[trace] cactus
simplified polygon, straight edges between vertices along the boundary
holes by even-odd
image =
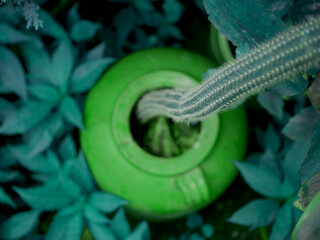
[[[273,38],[251,50],[249,53],[237,59],[230,63],[210,72],[205,78],[200,86],[192,90],[174,89],[155,90],[144,95],[138,103],[137,113],[138,117],[142,122],[146,122],[155,117],[162,115],[171,118],[175,121],[196,122],[201,120],[212,114],[235,107],[248,97],[289,78],[294,79],[293,77],[302,72],[307,71],[320,64],[320,16],[309,20],[309,21],[296,25],[290,27]]]

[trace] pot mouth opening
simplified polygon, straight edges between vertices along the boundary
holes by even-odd
[[[178,156],[191,149],[198,140],[201,130],[201,122],[192,125],[185,123],[179,123],[175,122],[171,119],[161,116],[151,120],[144,124],[140,123],[136,115],[136,106],[139,100],[138,100],[132,109],[130,115],[130,131],[133,139],[139,146],[143,150],[152,155],[163,158],[169,158]]]

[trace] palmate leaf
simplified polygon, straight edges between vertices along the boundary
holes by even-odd
[[[75,22],[71,29],[71,33],[70,34],[71,38],[75,41],[86,41],[90,39],[95,36],[95,35],[102,26],[101,24],[89,21],[90,20],[81,20],[76,22]]]
[[[69,95],[66,95],[62,100],[59,107],[60,107],[60,111],[62,114],[66,119],[68,121],[79,128],[82,129],[84,128],[81,110],[80,109],[78,104],[74,98]]]
[[[269,240],[286,240],[293,226],[293,222],[292,219],[293,219],[292,212],[292,203],[290,202],[286,202],[286,203],[282,205],[277,214],[275,219],[275,223],[273,225]]]
[[[279,204],[275,201],[268,199],[258,199],[252,201],[234,213],[228,220],[228,222],[246,226],[250,226],[252,230],[253,229],[270,224],[274,219],[277,213],[279,206]]]
[[[124,239],[127,240],[137,240],[135,239],[144,240],[149,240],[151,239],[150,235],[150,231],[148,223],[145,221],[144,221],[140,223],[131,234],[131,235]]]
[[[126,218],[124,209],[122,208],[118,210],[118,211],[113,218],[110,225],[110,228],[118,239],[124,239],[130,235],[131,229],[130,231],[130,226]]]
[[[25,212],[20,212],[12,216],[0,224],[0,238],[3,239],[16,239],[21,238],[25,236],[33,230],[35,229],[38,224],[40,212],[36,210]]]
[[[113,195],[112,194],[100,191],[94,191],[90,196],[88,200],[88,204],[89,203],[97,208],[103,212],[108,214],[109,213],[113,212],[119,208],[127,204],[128,202],[125,200],[124,200],[117,196]]]
[[[74,205],[67,207],[60,210],[59,211],[54,217],[47,231],[44,239],[47,240],[59,240],[57,239],[72,240],[81,239],[82,231],[83,233],[84,224],[84,220],[82,214],[81,207],[80,209],[78,205]]]
[[[16,94],[24,100],[28,99],[27,98],[27,89],[25,75],[22,65],[20,61],[16,55],[14,54],[8,49],[4,47],[0,46],[0,91],[2,87],[5,91],[13,92]]]

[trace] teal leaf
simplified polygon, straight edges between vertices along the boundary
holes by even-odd
[[[312,82],[311,86],[308,89],[308,96],[310,100],[311,101],[314,108],[319,112],[320,112],[320,77],[318,77]]]
[[[312,139],[311,146],[309,150],[306,158],[302,163],[301,168],[299,172],[301,179],[301,184],[303,184],[311,177],[315,174],[315,173],[320,172],[320,164],[319,160],[320,158],[320,122],[319,120],[316,124],[316,125]]]
[[[138,10],[143,12],[146,11],[150,11],[154,10],[154,8],[150,0],[133,0],[132,2],[134,7]]]
[[[278,95],[271,92],[264,91],[259,93],[257,99],[261,106],[265,108],[268,112],[270,114],[275,117],[279,120],[281,120],[283,116],[283,112],[284,102],[282,98]]]
[[[51,60],[51,64],[53,77],[53,84],[61,90],[61,93],[65,93],[67,89],[69,77],[73,68],[74,61],[72,52],[71,48],[72,48],[71,44],[66,41],[62,42],[54,52]]]
[[[113,233],[112,232],[107,225],[103,224],[101,224],[89,221],[88,225],[90,232],[94,239],[104,239],[113,240],[117,240]]]
[[[55,38],[60,39],[64,39],[68,38],[68,35],[64,28],[47,12],[41,8],[40,7],[39,13],[39,17],[43,22],[44,24],[43,28],[40,28],[39,31],[41,34]]]
[[[295,76],[290,79],[287,80],[279,83],[269,88],[269,92],[270,91],[279,95],[294,96],[299,94],[306,90],[307,86],[308,88],[309,81],[300,75],[296,76]]]
[[[122,209],[119,209],[113,218],[110,225],[110,228],[118,239],[124,239],[130,235],[130,226],[126,218],[124,208],[120,208]]]
[[[0,43],[5,44],[15,44],[27,41],[31,40],[29,38],[29,37],[20,31],[17,30],[10,25],[5,23],[0,23]]]
[[[5,135],[9,135],[22,134],[26,132],[32,128],[48,115],[52,108],[51,104],[36,101],[34,100],[29,100],[19,109],[9,115],[5,119],[3,123],[0,127],[0,133]]]
[[[65,206],[69,204],[73,201],[73,199],[60,189],[44,185],[33,187],[22,189],[24,188],[13,187],[13,188],[18,194],[28,205],[34,209],[45,210],[51,211],[54,210],[58,209]]]
[[[282,130],[282,134],[283,134],[289,138],[296,141],[305,141],[311,139],[314,129],[316,122],[319,118],[319,115],[317,111],[311,106],[300,110],[302,111],[299,112],[299,113],[289,119],[289,121],[284,127]]]
[[[64,97],[60,105],[60,111],[65,118],[71,123],[81,129],[85,128],[84,127],[83,124],[82,115],[81,111],[75,99],[68,95]]]
[[[29,78],[35,80],[33,81],[42,82],[44,81],[52,83],[53,82],[52,77],[52,70],[50,64],[50,58],[45,48],[37,46],[35,43],[23,43],[25,44],[20,44],[20,47],[22,55],[28,71]]]
[[[279,149],[281,145],[281,142],[279,134],[278,134],[273,125],[274,124],[269,123],[266,131],[265,134],[264,139],[265,137],[265,148],[269,147],[268,148],[273,152],[276,153]]]
[[[14,54],[8,49],[4,47],[0,46],[0,87],[1,85],[10,91],[14,92],[16,94],[24,100],[28,99],[27,98],[27,89],[25,75],[22,65],[20,61],[16,55]]]
[[[102,211],[107,214],[115,211],[119,208],[127,204],[128,203],[127,201],[122,199],[119,197],[112,194],[100,191],[96,191],[91,194],[88,201],[89,203]]]
[[[268,148],[267,148],[265,152],[257,157],[256,161],[254,162],[253,163],[260,168],[268,171],[273,173],[278,179],[281,179],[283,176],[281,169],[281,165],[280,165],[278,160],[274,153]]]
[[[39,83],[37,84],[33,84],[28,86],[28,90],[31,96],[32,96],[44,102],[52,103],[56,103],[60,97],[60,95],[57,89],[53,86],[49,84],[45,83]]]
[[[252,201],[234,213],[227,221],[236,224],[247,226],[250,226],[252,230],[253,229],[270,224],[274,219],[277,213],[279,206],[279,204],[275,201],[267,199],[258,199]]]
[[[110,64],[114,62],[114,59],[110,58],[105,58],[103,59],[96,59],[83,63],[76,67],[76,68],[72,75],[71,80],[70,92],[73,93],[81,93],[86,91],[90,89],[95,83],[101,75],[106,69]]]
[[[3,147],[0,147],[0,153],[1,159],[0,164],[0,168],[3,168],[10,167],[16,164],[17,163],[17,159],[16,158],[12,153],[7,146]]]
[[[16,239],[21,238],[25,236],[35,229],[37,227],[39,220],[39,211],[29,211],[27,212],[20,212],[11,216],[11,217],[1,223],[0,228],[0,238],[3,239]]]
[[[150,231],[148,223],[145,221],[143,221],[137,226],[130,236],[125,239],[126,240],[138,240],[136,239],[143,240],[149,240],[151,239],[150,235]]]
[[[82,190],[80,186],[74,181],[68,177],[63,174],[60,174],[48,180],[46,183],[49,187],[51,187],[55,189],[61,190],[65,195],[69,196],[74,199],[79,199],[82,193]]]
[[[134,9],[131,7],[129,7],[122,10],[115,16],[114,20],[115,30],[116,30],[117,42],[118,46],[122,46],[125,42],[126,39],[133,29],[134,29],[135,25],[136,15]]]
[[[294,142],[289,148],[285,154],[284,159],[284,165],[283,163],[285,173],[290,179],[294,185],[295,186],[299,186],[300,184],[299,170],[303,161],[306,157],[309,149],[310,147],[310,141],[305,141],[303,142]]]
[[[90,204],[86,203],[84,207],[84,215],[86,219],[90,222],[101,224],[103,224],[110,223],[110,219],[109,219],[102,213],[96,208]]]
[[[22,15],[23,14],[19,11],[15,11],[17,10],[11,7],[13,6],[9,6],[9,4],[6,4],[6,5],[0,7],[0,22],[5,22],[15,26],[20,22]]]
[[[212,238],[214,234],[214,226],[210,224],[203,224],[201,227],[201,232],[204,237],[208,239]]]
[[[187,228],[191,230],[201,226],[203,224],[203,220],[202,216],[195,212],[188,214],[186,220],[186,224]]]
[[[0,167],[0,183],[10,182],[13,181],[19,177],[19,171],[15,170],[7,169],[8,170],[2,169]]]
[[[101,24],[93,22],[86,20],[81,20],[79,21],[78,21],[72,26],[71,31],[71,38],[75,41],[86,41],[94,37],[97,32],[101,27]]]
[[[87,51],[85,58],[85,62],[90,62],[91,60],[102,59],[104,55],[106,48],[106,44],[107,43],[103,42],[93,48],[91,50]]]
[[[162,6],[163,9],[166,16],[167,23],[168,22],[173,24],[180,20],[181,17],[183,12],[183,7],[181,3],[179,1],[175,0],[165,0]]]
[[[46,156],[47,166],[51,168],[54,172],[58,172],[61,168],[61,164],[59,159],[55,152],[51,150],[49,150],[46,152]]]
[[[0,98],[0,110],[1,108],[0,115],[0,121],[2,121],[6,116],[10,114],[14,111],[15,111],[15,105],[13,103],[6,100],[2,98]]]
[[[280,179],[270,171],[269,170],[260,168],[251,164],[240,162],[235,161],[235,164],[239,170],[242,176],[248,185],[255,191],[265,196],[273,198],[281,198],[281,184],[282,186]]]
[[[82,187],[85,192],[89,192],[93,190],[95,185],[92,175],[85,159],[83,153],[80,153],[78,157],[74,160],[70,171],[69,172],[69,176],[78,184]]]
[[[204,0],[205,9],[209,16],[209,19],[214,26],[229,40],[236,46],[241,46],[244,42],[252,46],[256,46],[257,44],[270,38],[280,31],[285,29],[285,25],[280,18],[279,18],[273,13],[265,10],[263,5],[259,1],[255,0],[242,1],[241,3],[236,0]]]
[[[319,0],[298,0],[300,1],[296,1],[288,13],[288,19],[295,23],[299,23],[302,21],[304,21],[311,17],[317,16],[319,13],[320,7]]]
[[[71,29],[74,24],[79,21],[80,21],[80,16],[78,11],[79,5],[79,4],[77,1],[68,12],[67,15],[67,20],[66,20],[68,28]]]
[[[81,239],[81,236],[83,231],[84,225],[84,221],[81,210],[77,207],[73,206],[69,206],[60,210],[59,211],[54,217],[50,224],[49,228],[47,231],[44,239],[47,240],[59,240],[57,239],[70,240]]]
[[[292,212],[292,203],[290,202],[286,202],[286,203],[282,205],[277,214],[275,219],[275,223],[273,225],[269,240],[286,240],[293,226],[293,220],[292,222],[293,217]]]
[[[3,189],[0,185],[0,203],[7,204],[12,207],[15,208],[16,208],[16,205],[10,197]]]
[[[288,11],[293,4],[295,2],[292,0],[263,0],[259,2],[263,5],[263,6],[265,10],[273,13],[279,17],[280,18]]]
[[[67,135],[61,142],[59,146],[59,154],[62,158],[63,159],[70,159],[75,158],[77,153],[75,143],[73,138],[72,135]]]

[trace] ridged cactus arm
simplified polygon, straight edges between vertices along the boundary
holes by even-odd
[[[319,16],[304,23],[290,27],[270,40],[258,46],[245,56],[241,57],[209,74],[199,87],[188,91],[180,89],[164,90],[158,90],[148,93],[139,101],[138,105],[137,114],[143,123],[159,115],[164,115],[171,118],[176,121],[185,121],[190,122],[202,120],[210,115],[229,108],[249,96],[289,78],[303,71],[307,71],[311,68],[320,64],[320,16]]]

